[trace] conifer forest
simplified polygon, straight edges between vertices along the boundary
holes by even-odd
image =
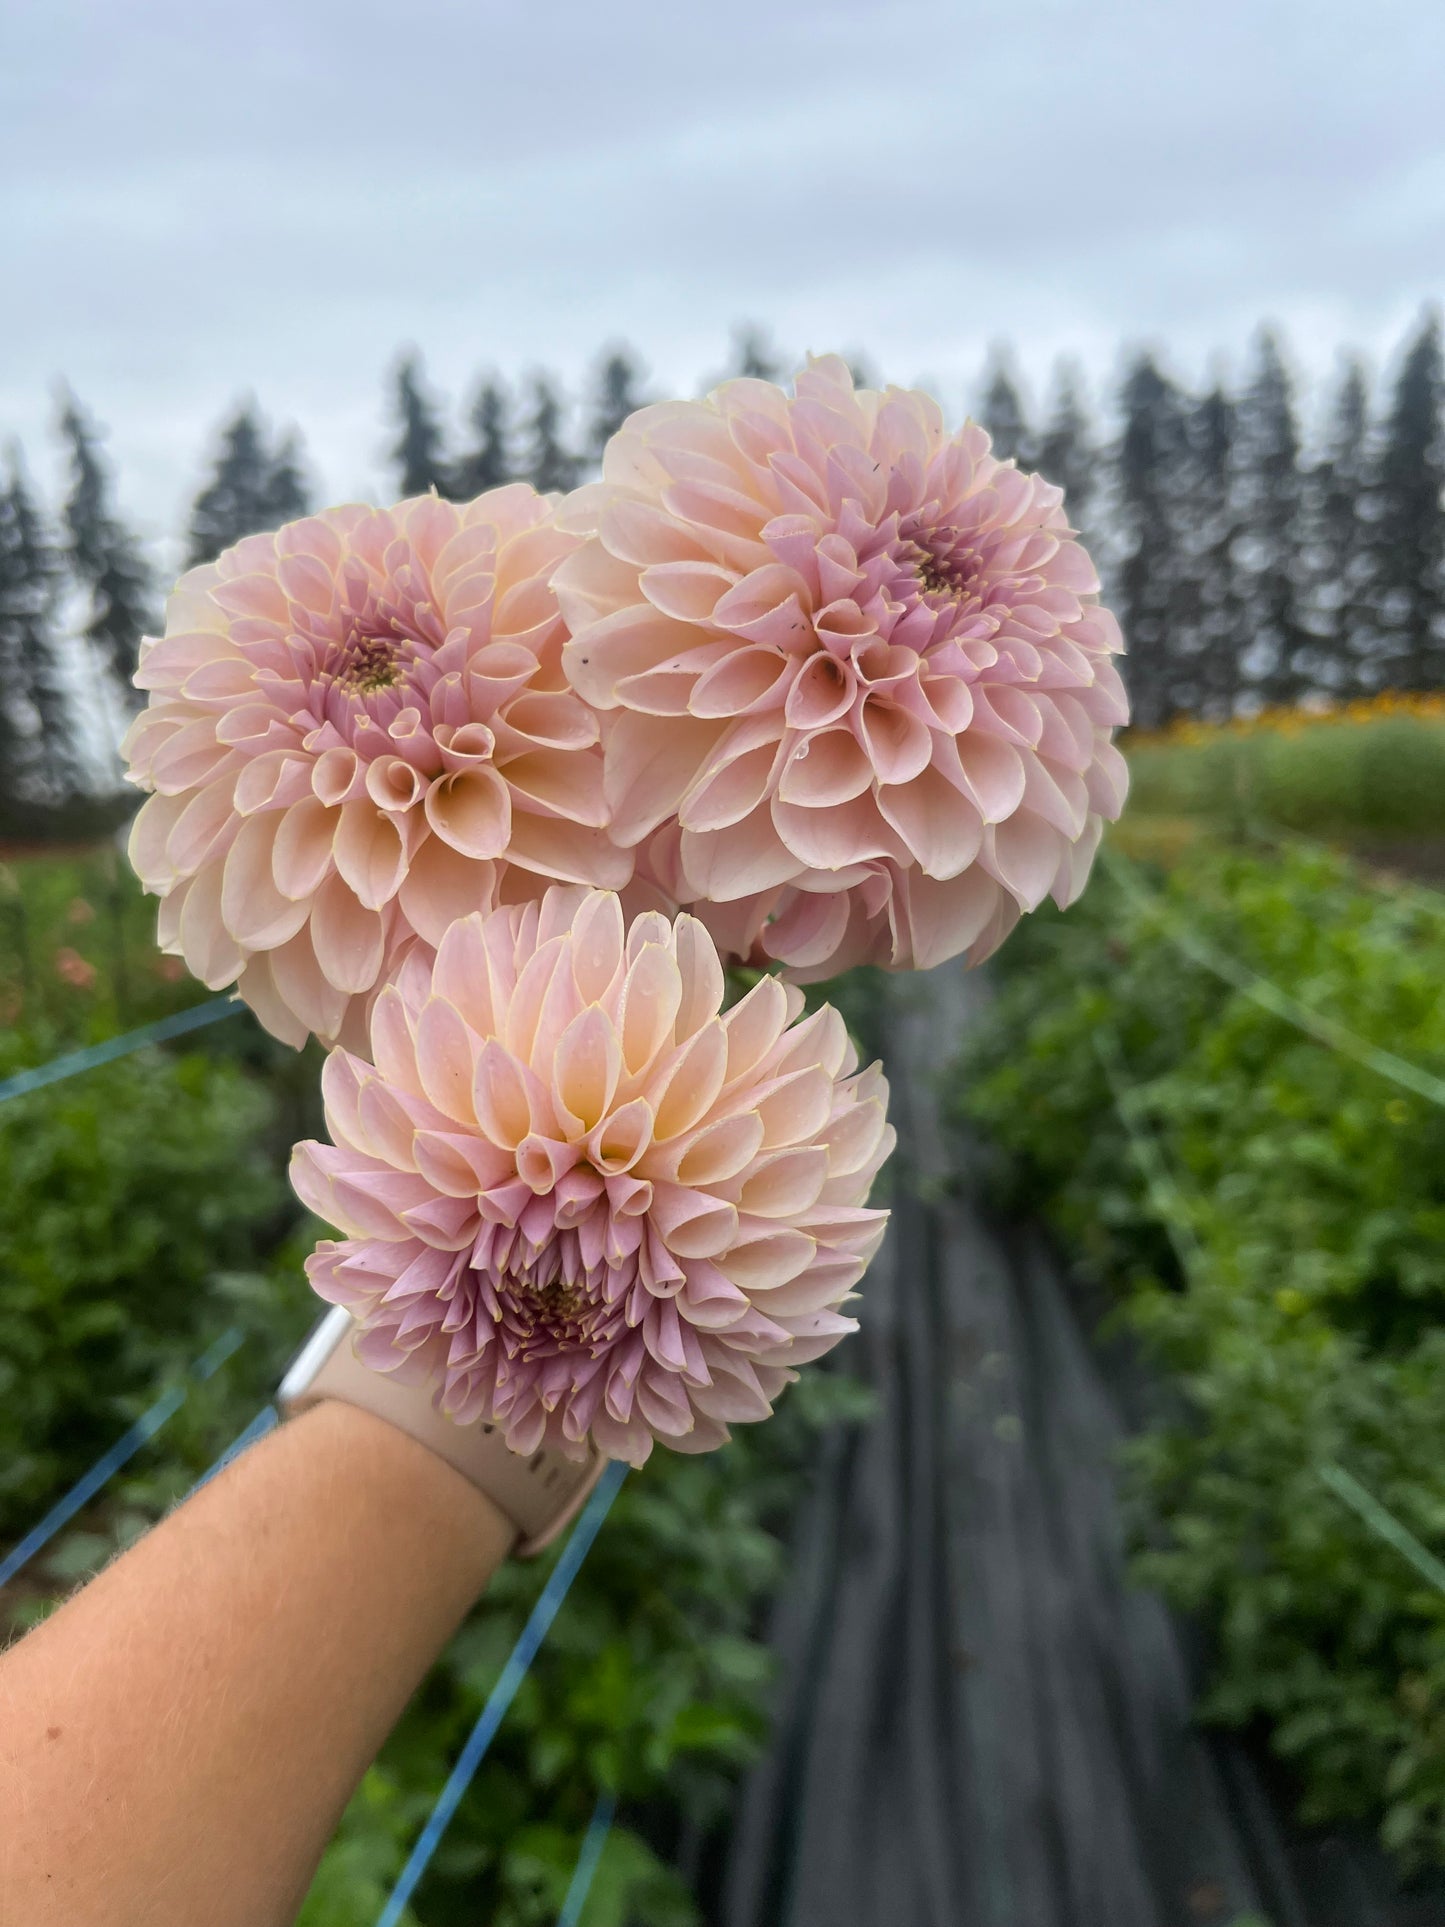
[[[1100,562],[1127,639],[1135,726],[1154,730],[1181,716],[1219,722],[1257,709],[1439,690],[1445,679],[1445,373],[1439,315],[1428,310],[1374,382],[1360,357],[1344,355],[1332,382],[1302,385],[1278,336],[1261,330],[1237,382],[1185,388],[1154,351],[1128,357],[1114,392],[1091,399],[1077,368],[1061,362],[1040,408],[1027,407],[1006,351],[994,355],[973,408],[1001,453],[1063,485],[1071,518]],[[141,637],[158,622],[164,586],[156,563],[126,521],[125,449],[108,447],[83,398],[64,393],[55,422],[68,477],[60,500],[42,500],[24,449],[8,446],[0,492],[0,825],[42,834],[115,790],[116,768],[76,708],[76,688],[102,692],[112,737],[138,699],[130,684]],[[649,393],[638,357],[621,345],[604,352],[580,395],[543,371],[514,386],[491,372],[452,410],[436,397],[417,354],[405,355],[388,375],[390,480],[400,496],[431,490],[462,500],[513,478],[564,491],[596,467],[609,435]],[[210,449],[200,451],[182,558],[189,566],[318,505],[300,430],[276,431],[249,398],[222,423]],[[762,332],[744,328],[735,335],[732,372],[782,378],[787,368]]]

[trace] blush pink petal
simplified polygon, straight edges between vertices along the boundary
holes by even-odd
[[[162,938],[214,987],[235,982],[268,1028],[298,1044],[311,1031],[327,1042],[362,1031],[377,988],[417,945],[435,947],[454,918],[497,902],[541,895],[553,878],[624,888],[634,859],[610,837],[598,722],[560,668],[565,632],[550,576],[580,542],[559,527],[551,504],[520,483],[456,506],[428,496],[383,509],[344,506],[250,538],[182,579],[168,604],[166,634],[145,644],[136,682],[151,698],[126,740],[130,780],[154,793],[135,819],[130,856],[146,888],[162,897]]]
[[[726,1440],[729,1423],[762,1419],[794,1372],[855,1327],[843,1311],[887,1222],[866,1198],[893,1141],[879,1067],[861,1071],[840,1019],[827,1008],[804,1019],[801,994],[768,977],[728,1012],[718,950],[698,920],[643,912],[627,927],[617,897],[558,886],[536,901],[465,917],[444,935],[434,960],[417,951],[372,1010],[371,1060],[337,1049],[322,1081],[331,1142],[299,1145],[292,1168],[299,1196],[344,1234],[319,1244],[307,1267],[318,1293],[351,1309],[362,1328],[358,1350],[372,1368],[430,1381],[439,1406],[459,1422],[496,1424],[517,1452],[549,1444],[579,1457],[591,1439],[603,1453],[641,1463],[658,1440],[680,1451],[708,1450]]]
[[[616,840],[638,849],[638,870],[691,905],[733,954],[815,976],[867,961],[903,969],[965,951],[980,959],[1044,893],[1071,898],[1082,887],[1102,824],[1123,808],[1125,770],[1109,738],[1129,713],[1113,658],[1123,647],[1114,617],[1099,605],[1098,573],[1067,522],[1060,489],[995,458],[976,423],[949,436],[935,402],[918,391],[856,389],[843,361],[824,356],[799,373],[792,398],[767,382],[729,381],[705,399],[639,410],[608,444],[601,483],[578,493],[561,517],[583,540],[553,577],[569,631],[562,664],[575,689],[605,713],[605,778]]]

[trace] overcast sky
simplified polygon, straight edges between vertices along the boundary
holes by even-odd
[[[506,7],[473,0],[248,0],[243,8],[164,0],[11,0],[0,8],[0,438],[18,434],[46,483],[53,386],[63,375],[108,428],[126,510],[153,537],[179,525],[219,417],[248,390],[274,422],[300,425],[320,493],[334,499],[385,488],[383,377],[401,343],[415,343],[437,388],[458,399],[488,365],[514,378],[543,363],[577,383],[604,340],[635,343],[660,390],[690,392],[725,362],[731,324],[754,317],[788,350],[858,349],[891,380],[930,382],[956,413],[974,393],[989,343],[1007,338],[1036,387],[1060,350],[1078,353],[1096,381],[1110,379],[1122,343],[1156,340],[1190,378],[1221,348],[1238,363],[1260,318],[1283,325],[1300,365],[1326,375],[1341,343],[1359,344],[1379,362],[1445,281],[1445,9],[1435,0],[1048,0],[1022,7],[965,0],[534,0]]]

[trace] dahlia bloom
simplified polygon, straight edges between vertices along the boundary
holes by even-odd
[[[424,496],[384,510],[341,507],[247,539],[181,579],[168,605],[165,635],[145,645],[136,683],[152,694],[125,741],[130,780],[154,793],[136,817],[129,853],[145,887],[161,896],[160,942],[213,989],[234,982],[268,1028],[293,1044],[363,1029],[365,999],[417,938],[433,946],[453,919],[508,895],[540,894],[553,878],[616,887],[627,882],[632,860],[606,837],[597,717],[568,687],[559,665],[564,631],[547,578],[576,541],[557,530],[548,501],[515,484],[461,506]]]
[[[1092,564],[1068,526],[1059,489],[992,457],[987,434],[971,422],[950,438],[935,403],[921,392],[855,390],[846,364],[828,356],[798,375],[795,400],[765,381],[732,380],[704,400],[641,409],[609,443],[601,482],[569,499],[563,523],[587,538],[553,580],[571,635],[562,659],[574,688],[605,712],[606,786],[617,841],[647,847],[650,871],[671,880],[731,949],[760,951],[815,976],[861,961],[924,968],[965,950],[977,961],[1050,892],[1064,905],[1082,890],[1103,823],[1121,810],[1127,778],[1110,734],[1128,715],[1113,656],[1123,647]]]
[[[371,1063],[337,1049],[322,1074],[331,1144],[299,1145],[292,1180],[303,1201],[347,1236],[320,1244],[307,1265],[314,1289],[358,1318],[358,1352],[370,1367],[434,1384],[440,1406],[460,1422],[492,1421],[519,1453],[552,1444],[580,1458],[590,1435],[604,1454],[642,1463],[657,1438],[679,1450],[702,1451],[726,1441],[729,1422],[764,1418],[795,1367],[828,1351],[855,1322],[840,1312],[883,1234],[887,1212],[866,1207],[871,1180],[893,1144],[880,1068],[860,1071],[840,1017],[828,1006],[801,1020],[802,993],[768,976],[725,1013],[718,952],[696,919],[644,913],[627,929],[617,896],[555,887],[537,902],[464,918],[444,935],[434,960],[414,952],[371,1010]]]

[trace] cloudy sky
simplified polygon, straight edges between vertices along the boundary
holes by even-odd
[[[1445,294],[1445,9],[1431,0],[1035,0],[1026,8],[968,0],[550,0],[507,6],[472,0],[249,0],[241,9],[167,0],[50,0],[0,16],[0,437],[20,436],[43,479],[54,386],[63,375],[107,426],[128,512],[153,538],[179,525],[218,417],[247,390],[274,420],[302,427],[320,491],[333,498],[384,487],[384,374],[402,342],[418,346],[436,387],[459,398],[488,365],[514,377],[545,363],[577,383],[605,339],[634,342],[659,388],[690,392],[725,362],[731,324],[756,317],[786,349],[859,349],[892,380],[928,380],[956,411],[973,395],[990,342],[1007,338],[1036,387],[1062,350],[1107,382],[1124,342],[1160,341],[1187,377],[1222,348],[1238,362],[1259,319],[1281,323],[1304,370],[1325,374],[1345,341],[1382,360],[1426,300]]]

